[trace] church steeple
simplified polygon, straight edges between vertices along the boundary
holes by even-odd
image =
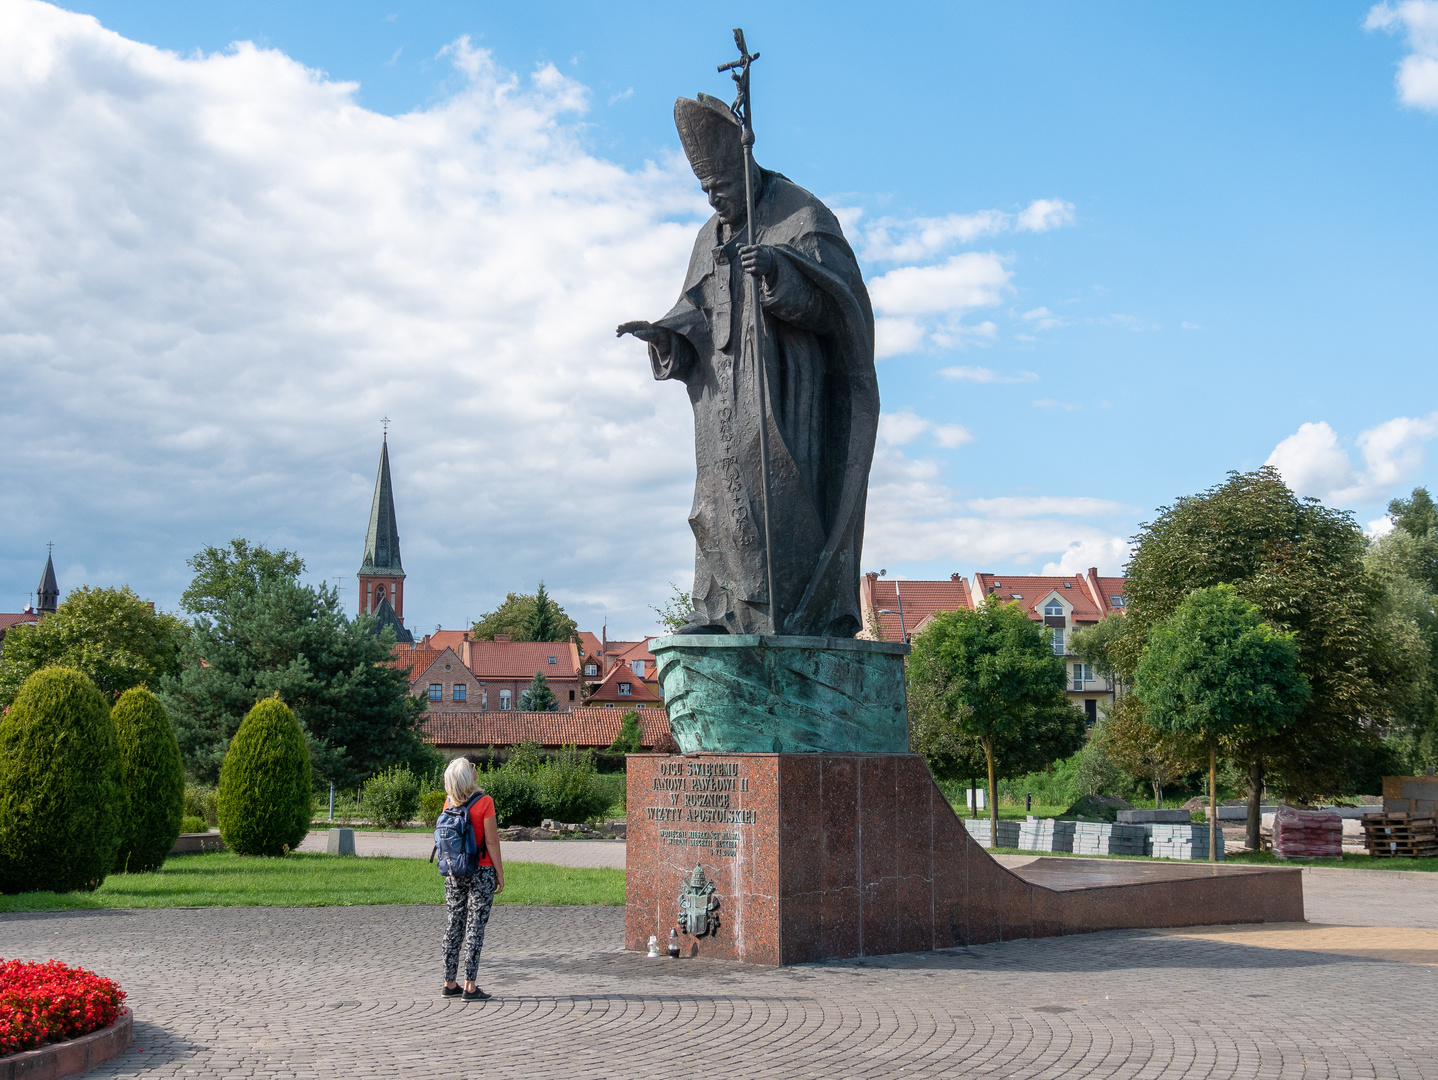
[[[378,617],[377,631],[389,626],[395,630],[397,641],[413,642],[413,635],[403,627],[404,581],[405,573],[402,567],[388,453],[386,427],[372,502],[361,567],[358,573],[359,589],[359,613],[374,613]]]
[[[59,595],[58,585],[53,565],[52,554],[47,552],[47,560],[37,592],[37,611],[42,614],[52,614],[57,610]],[[53,542],[48,546],[52,553]]]
[[[363,555],[361,574],[380,574],[404,576],[401,562],[396,515],[394,508],[386,432],[384,437]]]

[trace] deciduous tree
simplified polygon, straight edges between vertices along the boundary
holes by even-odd
[[[521,642],[534,641],[568,641],[579,631],[576,622],[566,614],[562,607],[554,603],[545,592],[546,605],[550,613],[547,619],[547,638],[537,638],[532,636],[536,628],[537,596],[510,592],[498,608],[483,615],[472,627],[471,636],[477,640],[492,640],[496,634],[508,634],[511,641]]]
[[[92,588],[83,586],[72,591],[53,613],[41,619],[38,624],[14,626],[6,635],[0,662],[0,708],[10,703],[27,676],[44,667],[54,665],[83,670],[110,704],[131,687],[143,685],[158,686],[162,678],[178,670],[181,644],[187,636],[185,624],[172,615],[156,611],[152,604],[142,600],[128,588]]]
[[[1031,748],[1040,744],[1059,758],[1083,745],[1084,715],[1067,702],[1065,664],[1053,651],[1044,631],[1015,604],[1000,602],[995,596],[975,610],[940,613],[914,640],[909,672],[916,749],[938,762],[940,771],[969,768],[974,743],[981,747],[987,779],[992,844],[997,838],[996,781],[1001,770],[1016,775],[1046,766],[1036,763]]]
[[[254,544],[243,538],[231,539],[227,548],[213,546],[207,547],[186,561],[195,575],[181,597],[181,607],[192,614],[218,615],[229,598],[237,593],[253,596],[264,585],[281,581],[296,582],[306,565],[295,552],[287,550],[271,551],[262,545]]]
[[[1275,735],[1296,720],[1311,694],[1307,678],[1298,670],[1299,656],[1295,632],[1278,632],[1266,624],[1258,607],[1242,598],[1233,586],[1221,585],[1190,592],[1172,616],[1150,628],[1148,645],[1135,672],[1134,692],[1146,708],[1148,723],[1157,730],[1201,739],[1208,751],[1210,803],[1210,859],[1216,859],[1216,760],[1219,744],[1252,745]]]

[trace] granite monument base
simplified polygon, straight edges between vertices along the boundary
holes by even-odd
[[[1295,869],[1043,858],[1010,872],[971,839],[917,754],[754,754],[631,755],[628,759],[626,949],[643,951],[652,934],[667,945],[671,928],[679,928],[680,954],[779,965],[1117,929],[1303,920],[1301,872]]]

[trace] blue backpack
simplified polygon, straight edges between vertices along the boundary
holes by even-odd
[[[434,836],[435,851],[439,873],[446,876],[472,875],[478,870],[482,847],[482,842],[476,837],[470,817],[469,811],[473,804],[483,796],[483,792],[478,792],[460,807],[446,807],[438,816]]]

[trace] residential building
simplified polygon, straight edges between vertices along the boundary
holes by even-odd
[[[662,708],[663,703],[657,687],[657,680],[653,675],[652,655],[647,665],[641,656],[616,661],[599,685],[583,704],[589,707],[618,708],[623,709],[647,707],[652,708]],[[652,673],[647,681],[642,672],[646,670]]]
[[[1125,608],[1125,578],[1100,576],[1095,567],[1086,573],[1069,576],[1020,576],[976,573],[970,582],[956,573],[947,581],[899,581],[868,572],[861,580],[861,601],[866,623],[861,637],[875,640],[910,641],[940,612],[973,609],[993,593],[1020,605],[1030,618],[1043,624],[1049,632],[1052,649],[1065,660],[1068,697],[1085,712],[1090,725],[1098,720],[1100,704],[1111,704],[1119,690],[1111,680],[1102,679],[1072,651],[1072,633]]]
[[[1007,601],[1018,603],[1030,618],[1042,623],[1048,631],[1054,653],[1064,659],[1067,671],[1067,688],[1069,699],[1085,711],[1090,726],[1099,719],[1099,704],[1112,705],[1118,690],[1113,680],[1102,678],[1072,651],[1073,634],[1078,630],[1091,626],[1124,607],[1124,579],[1120,577],[1101,577],[1094,567],[1086,573],[1066,577],[1036,576],[978,573],[973,578],[971,604],[978,605],[994,593]]]
[[[582,705],[579,653],[575,642],[522,643],[509,641],[507,635],[496,635],[495,640],[471,640],[468,632],[442,631],[416,642],[396,645],[391,664],[407,673],[412,694],[428,699],[431,711],[440,708],[453,712],[506,712],[519,710],[521,694],[528,688],[536,672],[543,672],[561,711]]]

